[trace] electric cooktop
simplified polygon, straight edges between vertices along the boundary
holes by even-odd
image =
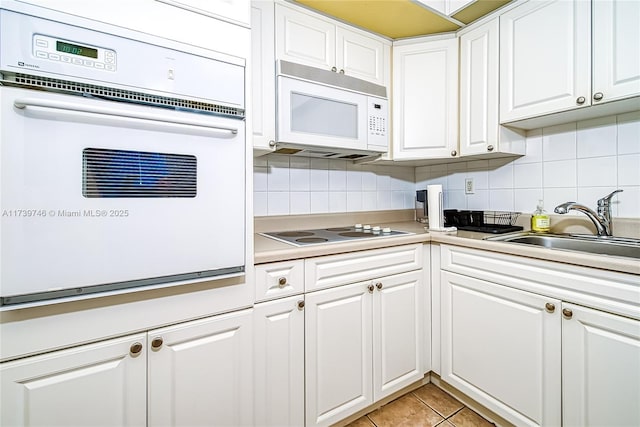
[[[392,237],[415,234],[410,232],[398,231],[385,227],[357,224],[354,226],[348,227],[339,227],[320,229],[289,231],[272,232],[259,234],[282,242],[296,246],[303,246],[330,243],[345,242],[349,241]]]

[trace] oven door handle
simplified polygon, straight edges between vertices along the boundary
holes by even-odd
[[[22,98],[14,100],[14,106],[19,109],[24,109],[32,107],[36,107],[54,109],[119,117],[130,119],[140,119],[164,124],[168,123],[180,125],[192,126],[237,134],[238,128],[217,125],[202,121],[171,117],[148,112],[125,110],[120,110],[98,106],[92,106],[60,101],[37,98]]]

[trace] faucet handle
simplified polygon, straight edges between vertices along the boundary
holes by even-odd
[[[623,190],[619,189],[617,189],[606,196],[600,199],[598,199],[597,203],[598,207],[603,207],[608,206],[611,200],[611,199],[616,193],[623,192]]]

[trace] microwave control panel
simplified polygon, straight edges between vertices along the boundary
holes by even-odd
[[[116,71],[117,59],[115,51],[85,44],[52,37],[40,34],[33,34],[33,40],[32,49],[34,57],[85,67],[114,72]]]
[[[370,97],[368,101],[368,145],[388,148],[388,102],[389,101]]]

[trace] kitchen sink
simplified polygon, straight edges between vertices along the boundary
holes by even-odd
[[[640,259],[640,239],[605,236],[561,234],[545,234],[528,232],[513,234],[488,237],[483,240],[498,241],[539,246],[554,249],[568,250],[578,252],[584,252],[603,255],[618,256]]]

